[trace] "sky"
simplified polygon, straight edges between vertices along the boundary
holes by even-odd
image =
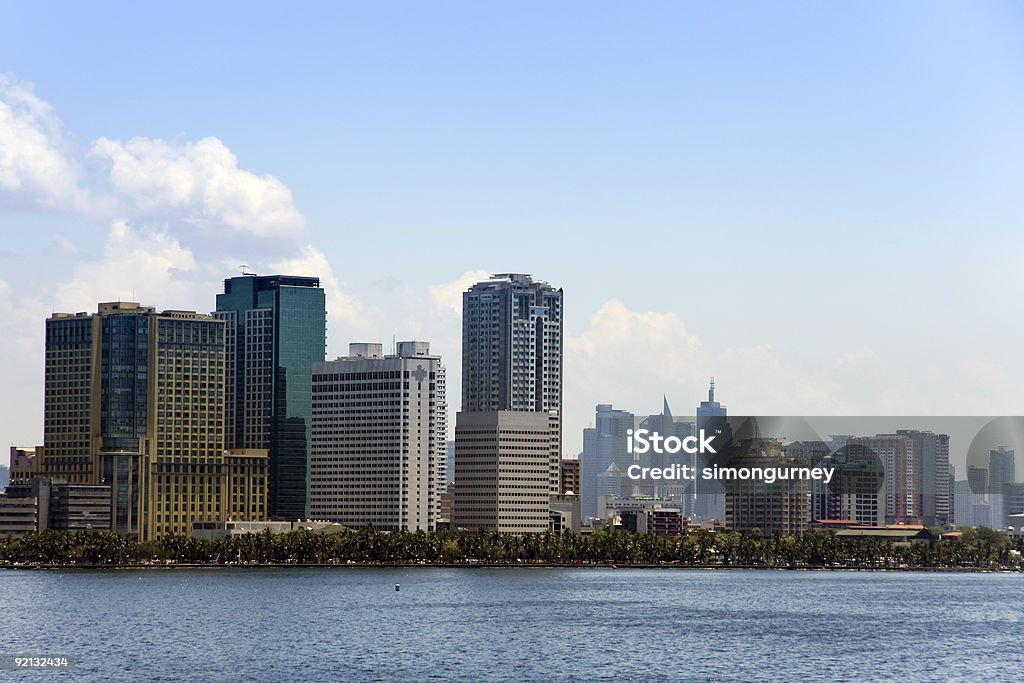
[[[1024,293],[1024,7],[1014,2],[426,3],[19,3],[3,1],[0,15],[0,439],[24,446],[42,441],[43,320],[53,311],[94,311],[98,301],[135,300],[161,308],[211,311],[223,280],[242,271],[320,276],[328,293],[328,358],[344,354],[350,341],[426,338],[447,363],[452,424],[460,401],[460,292],[489,272],[525,272],[565,289],[565,455],[576,455],[598,402],[644,414],[659,411],[664,393],[676,414],[691,412],[715,375],[719,398],[735,414],[848,415],[1024,415],[1021,300]]]

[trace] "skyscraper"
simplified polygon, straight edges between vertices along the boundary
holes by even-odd
[[[490,279],[476,284],[463,294],[463,331],[462,412],[503,411],[543,412],[547,414],[553,435],[548,468],[549,487],[552,494],[559,494],[561,447],[563,356],[563,292],[544,282],[535,280],[529,274],[496,274]]]
[[[874,453],[880,460],[884,469],[885,503],[885,518],[887,523],[904,523],[913,524],[920,523],[921,501],[921,458],[920,445],[910,434],[880,434],[870,437],[853,437],[848,440],[847,447],[861,449],[862,453]]]
[[[308,518],[312,395],[312,365],[325,360],[326,313],[324,291],[316,277],[242,275],[225,280],[223,293],[217,295],[215,317],[227,322],[226,336],[227,352],[226,401],[228,408],[225,435],[227,447],[268,449],[269,454],[269,506],[271,516],[289,519]]]
[[[617,467],[623,471],[631,464],[632,456],[627,449],[627,431],[634,428],[636,420],[634,414],[623,410],[615,410],[611,404],[598,404],[595,410],[595,427],[584,429],[584,445],[581,457],[581,514],[584,519],[598,517],[598,500],[600,496],[620,496],[621,492],[616,481],[614,492],[608,486],[609,479],[605,475],[611,463],[620,463]]]
[[[700,402],[696,410],[696,433],[703,429],[709,434],[714,434],[715,442],[719,444],[729,444],[732,439],[732,432],[727,420],[727,408],[715,399],[715,379],[711,376],[708,393],[708,400]],[[719,480],[705,481],[694,479],[694,491],[693,514],[699,519],[724,519],[726,511],[725,489]],[[694,457],[695,468],[701,469],[709,464],[705,455],[697,453]]]
[[[317,519],[327,519],[355,528],[371,525],[385,531],[435,530],[440,510],[440,496],[445,487],[447,413],[444,367],[439,356],[431,356],[428,342],[398,342],[396,354],[384,356],[381,343],[351,344],[349,356],[313,365],[312,459],[311,464],[311,514]]]
[[[1007,512],[1007,485],[1016,482],[1015,467],[1015,454],[1014,450],[999,446],[998,450],[991,450],[989,461],[989,502],[991,509],[993,527],[1001,527],[1005,525],[1005,516]]]
[[[921,523],[927,526],[943,526],[950,522],[952,510],[950,481],[949,436],[928,431],[912,430],[897,430],[897,434],[908,436],[915,441],[915,450],[919,453],[921,472],[915,483],[919,490],[920,516]]]
[[[193,520],[260,519],[266,515],[266,451],[229,451],[225,449],[224,413],[224,323],[209,316],[189,311],[169,310],[163,312],[131,302],[100,303],[97,315],[56,313],[46,321],[46,387],[44,409],[44,449],[37,465],[41,476],[62,478],[73,484],[106,484],[112,487],[111,529],[145,540],[171,534],[190,534]]]

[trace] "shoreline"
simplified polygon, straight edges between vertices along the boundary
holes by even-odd
[[[472,569],[649,569],[672,570],[790,571],[805,572],[834,571],[861,572],[920,572],[943,573],[1000,573],[1017,574],[1024,573],[1024,568],[942,567],[807,566],[771,565],[713,565],[594,563],[587,564],[571,563],[390,563],[352,563],[224,563],[118,564],[44,564],[0,565],[0,570],[81,570],[86,571],[111,570],[244,569],[292,568],[307,569]]]

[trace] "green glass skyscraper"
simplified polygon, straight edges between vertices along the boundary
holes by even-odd
[[[325,360],[326,313],[324,291],[316,277],[242,275],[224,281],[224,293],[218,295],[215,317],[227,321],[226,431],[228,448],[266,448],[269,452],[269,515],[284,519],[309,518],[310,446],[311,441],[312,365]]]

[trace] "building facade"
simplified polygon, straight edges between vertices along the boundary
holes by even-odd
[[[535,280],[528,274],[496,274],[490,279],[476,284],[463,294],[462,412],[512,411],[533,412],[547,414],[552,435],[548,471],[549,491],[553,496],[559,493],[560,477],[563,376],[563,292],[544,282]]]
[[[445,369],[439,356],[430,355],[428,342],[398,342],[396,354],[384,356],[381,344],[351,344],[349,356],[313,365],[311,488],[311,517],[334,521],[349,527],[371,526],[388,531],[434,530],[440,514],[441,495],[445,489],[447,450],[447,414]]]
[[[144,540],[174,534],[189,535],[193,519],[225,518],[235,514],[256,520],[266,515],[266,451],[228,451],[225,446],[225,322],[190,311],[169,310],[160,312],[133,302],[100,303],[97,314],[54,314],[46,323],[46,381],[44,412],[44,449],[37,457],[38,476],[60,478],[71,484],[103,484],[111,487],[111,529]]]
[[[627,431],[636,427],[636,419],[634,414],[623,410],[614,409],[611,404],[598,404],[595,409],[595,428],[584,428],[583,441],[583,451],[580,457],[581,478],[580,487],[582,516],[585,520],[599,517],[599,497],[621,496],[618,479],[614,480],[614,487],[610,487],[607,473],[611,465],[615,464],[615,472],[624,471],[632,462],[632,457],[627,448]]]
[[[504,534],[544,533],[550,527],[550,481],[549,474],[552,433],[547,414],[539,412],[488,411],[458,413],[456,427],[456,468],[452,520],[453,528],[472,532],[488,528]]]
[[[266,449],[269,454],[269,508],[271,516],[288,519],[308,518],[312,420],[312,366],[325,360],[326,324],[325,293],[316,277],[243,275],[225,280],[223,293],[217,295],[215,318],[225,322],[226,361],[225,388],[225,445],[233,449]]]
[[[726,520],[730,529],[742,531],[760,530],[765,537],[776,534],[791,535],[809,529],[810,493],[807,480],[795,479],[780,480],[771,484],[755,479],[725,481],[725,494]],[[748,447],[748,452],[728,459],[728,466],[738,468],[775,468],[782,469],[805,466],[800,459],[785,457],[780,441],[772,440],[762,440],[743,445]]]

